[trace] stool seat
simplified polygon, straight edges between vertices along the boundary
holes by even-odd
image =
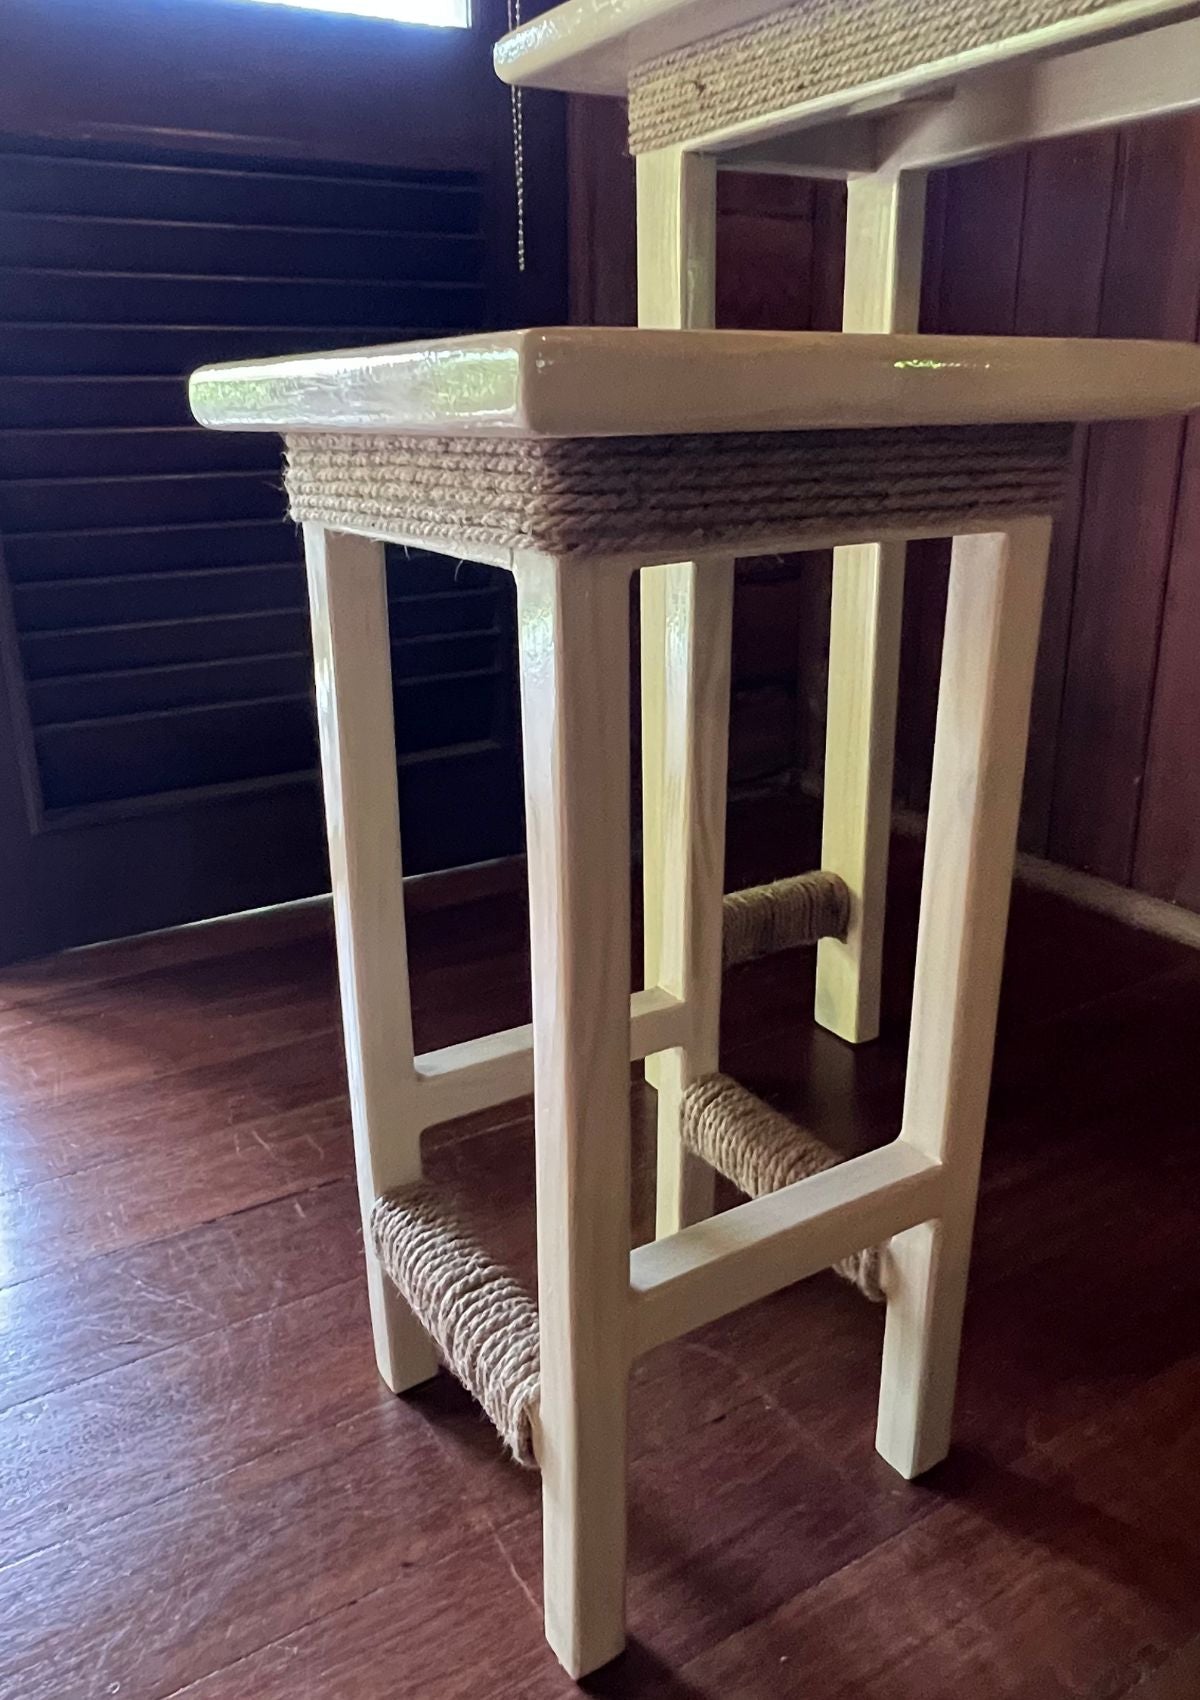
[[[540,329],[206,369],[191,379],[192,408],[207,426],[282,430],[287,438],[290,507],[296,520],[445,548],[470,545],[501,565],[513,551],[656,558],[810,546],[884,532],[912,536],[978,530],[1009,512],[1054,512],[1064,491],[1073,421],[1184,409],[1200,397],[1200,347],[1160,343],[640,330]]]
[[[1200,346],[1147,341],[559,327],[510,331],[201,368],[191,379],[190,400],[197,420],[213,428],[333,432],[363,431],[465,436],[566,438],[802,431],[821,428],[943,425],[1149,417],[1192,407],[1200,384]]]
[[[630,98],[631,141],[634,153],[732,127],[753,112],[788,110],[799,116],[808,108],[829,116],[922,95],[937,86],[1003,62],[1058,52],[1157,27],[1195,11],[1185,0],[831,0],[802,0],[782,8],[776,0],[568,0],[502,37],[493,54],[498,75],[509,83]]]

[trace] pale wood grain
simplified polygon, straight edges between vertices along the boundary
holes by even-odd
[[[901,1139],[947,1170],[942,1219],[912,1228],[892,1242],[877,1443],[879,1451],[903,1476],[912,1477],[935,1465],[948,1450],[1007,921],[1033,677],[1050,538],[1049,521],[1030,518],[997,535],[955,539],[940,688]]]
[[[1195,111],[1200,104],[1200,18],[1161,19],[1154,28],[1054,56],[999,60],[956,82],[936,82],[872,116],[838,116],[825,112],[799,114],[782,129],[769,115],[764,121],[765,138],[707,141],[722,168],[847,179],[861,173],[942,168],[998,154],[1020,146]]]
[[[191,405],[200,422],[214,428],[300,432],[354,431],[543,437],[659,435],[1147,417],[1189,409],[1200,391],[1200,348],[1184,343],[1046,338],[849,335],[842,333],[675,329],[659,327],[671,308],[663,286],[647,283],[646,328],[542,328],[203,368],[191,380]],[[642,228],[666,244],[660,267],[691,268],[675,284],[675,320],[697,325],[704,294],[697,254],[706,240],[703,184],[711,165],[686,156],[687,203],[672,227],[666,195],[652,199]]]
[[[631,1258],[631,1352],[639,1354],[777,1291],[940,1211],[944,1178],[942,1167],[900,1140],[730,1210],[635,1250]]]
[[[648,633],[643,600],[642,701],[653,700],[654,769],[661,787],[653,848],[644,861],[647,953],[646,977],[685,1001],[690,1019],[685,1043],[655,1058],[652,1079],[658,1093],[656,1231],[663,1236],[711,1212],[714,1177],[706,1164],[683,1146],[680,1137],[681,1099],[686,1086],[717,1069],[722,977],[723,894],[734,562],[724,560],[651,569],[642,575],[662,596],[653,606],[655,623]],[[643,711],[643,752],[648,718]],[[657,664],[657,676],[648,678],[648,668]]]
[[[714,1173],[680,1142],[680,1098],[688,1082],[716,1068],[721,986],[721,932],[734,562],[726,560],[657,566],[640,574],[641,718],[643,825],[644,979],[686,1000],[692,1017],[688,1043],[647,1060],[647,1078],[657,1091],[657,1233],[667,1234],[712,1212]],[[715,318],[716,178],[713,160],[678,149],[666,149],[637,160],[638,314],[641,328],[710,328]]]
[[[860,544],[835,550],[831,612],[822,867],[844,879],[852,898],[846,938],[820,941],[815,1008],[817,1022],[853,1044],[878,1035],[881,973],[904,585],[905,544]],[[919,314],[926,184],[922,173],[859,178],[849,184],[843,324],[848,332],[916,331]]]
[[[417,1055],[415,1062],[423,1119],[430,1126],[527,1095],[534,1088],[533,1024],[527,1024]],[[635,1061],[683,1041],[689,1030],[688,1008],[676,997],[658,988],[633,993],[630,1003],[630,1058]]]
[[[529,877],[534,1043],[541,1398],[536,1445],[542,1476],[545,1630],[554,1652],[573,1676],[585,1674],[617,1655],[624,1643],[626,1411],[630,1178],[629,1039],[630,920],[628,575],[597,561],[585,573],[533,556],[518,566],[517,585]]]
[[[305,526],[305,550],[312,620],[318,721],[357,1178],[364,1228],[375,1200],[383,1191],[421,1178],[420,1123],[413,1058],[384,553],[382,545]],[[370,1313],[379,1372],[389,1388],[399,1392],[431,1377],[438,1366],[432,1343],[385,1275],[365,1231]]]
[[[1148,33],[1117,40],[1047,60],[995,66],[951,93],[943,102],[902,110],[879,123],[876,156],[891,169],[937,168],[981,158],[1036,141],[1105,129],[1200,108],[1200,18],[1168,23]]]
[[[715,319],[716,164],[712,158],[676,147],[642,155],[636,161],[637,195],[638,322],[640,330],[712,329]]]
[[[696,44],[780,9],[779,0],[568,0],[500,39],[493,58],[500,78],[521,85],[625,96],[631,69],[661,55]],[[788,108],[785,112],[760,115],[688,140],[690,145],[716,147],[804,125],[895,106],[935,88],[969,82],[997,65],[1069,54],[1088,45],[1163,27],[1196,11],[1190,0],[1114,0],[1113,4],[1081,17],[1059,20],[997,42],[976,47]]]

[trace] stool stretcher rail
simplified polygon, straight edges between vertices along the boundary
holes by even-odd
[[[943,1167],[901,1140],[853,1159],[635,1250],[631,1259],[631,1350],[634,1357],[847,1258],[866,1245],[876,1244],[940,1214],[943,1194]]]
[[[527,1024],[416,1056],[414,1062],[424,1126],[432,1126],[530,1094],[533,1089],[533,1026]],[[630,1009],[630,1060],[636,1061],[684,1042],[689,1016],[687,1004],[656,986],[632,994]]]
[[[515,1459],[526,1467],[534,1465],[533,1414],[537,1406],[539,1378],[539,1329],[537,1308],[529,1294],[502,1265],[495,1262],[471,1232],[452,1200],[434,1186],[424,1183],[392,1192],[376,1201],[370,1217],[371,1238],[385,1270],[435,1344],[444,1363],[484,1409]]]
[[[850,893],[844,881],[837,874],[815,871],[732,893],[724,898],[722,963],[724,968],[768,954],[813,943],[823,938],[842,938],[846,933],[850,909]]]
[[[751,1197],[760,1197],[837,1166],[845,1159],[812,1132],[785,1116],[731,1078],[718,1072],[691,1084],[682,1096],[680,1136],[687,1147]],[[882,1282],[880,1249],[873,1247],[858,1250],[834,1264],[835,1271],[875,1303],[886,1297]]]
[[[884,1239],[937,1215],[941,1194],[941,1167],[898,1140],[891,1145],[805,1177],[703,1223],[633,1251],[630,1260],[630,1343],[633,1356],[825,1268],[859,1260],[862,1241]],[[533,1297],[473,1234],[452,1198],[425,1181],[378,1198],[370,1214],[370,1237],[386,1273],[435,1344],[446,1367],[482,1407],[517,1463],[536,1466],[535,1442],[540,1391],[539,1317]]]
[[[849,895],[837,876],[816,871],[727,895],[724,901],[725,933],[724,966],[841,935],[845,929]],[[414,1061],[424,1125],[455,1119],[533,1092],[533,1030],[530,1023],[418,1055]],[[690,1014],[686,1003],[657,986],[634,993],[631,999],[630,1060],[637,1061],[680,1045],[687,1040]]]

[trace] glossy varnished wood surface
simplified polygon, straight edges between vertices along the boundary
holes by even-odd
[[[328,921],[319,909],[235,921],[5,971],[0,982],[0,1235],[4,1358],[0,1381],[0,1692],[32,1700],[371,1700],[565,1697],[574,1691],[541,1639],[538,1484],[502,1461],[488,1425],[444,1378],[400,1401],[377,1383],[366,1316]],[[631,1650],[590,1685],[595,1693],[682,1700],[794,1695],[809,1700],[1172,1700],[1195,1693],[1200,1615],[1200,1220],[1194,1038],[1200,1018],[1200,961],[1184,947],[1017,890],[965,1349],[957,1449],[922,1485],[904,1485],[872,1453],[881,1315],[824,1276],[650,1355],[631,1382]],[[742,966],[727,977],[723,1064],[849,1152],[883,1141],[897,1120],[915,908],[915,850],[896,845],[882,1041],[856,1054],[811,1024],[811,953]],[[528,1018],[523,904],[501,894],[471,907],[410,917],[417,1046],[437,1046]],[[427,1135],[429,1172],[462,1188],[500,1253],[530,1272],[533,1158],[527,1105],[516,1104]],[[737,884],[796,870],[813,846],[815,821],[780,802],[736,812],[730,870]],[[651,1127],[636,1084],[635,1218],[649,1232]]]
[[[200,367],[189,380],[189,398],[196,420],[211,429],[562,438],[816,429],[1149,418],[1192,411],[1200,405],[1200,351],[1184,341],[964,337],[654,328],[540,327]]]
[[[503,36],[494,53],[497,75],[509,82],[595,94],[624,95],[631,69],[777,11],[777,0],[567,0]],[[1057,22],[941,61],[884,77],[880,82],[841,92],[813,104],[833,116],[856,110],[854,96],[899,97],[925,92],[932,74],[951,77],[1023,56],[1068,51],[1086,41],[1165,23],[1188,10],[1183,0],[1126,0],[1077,19]]]

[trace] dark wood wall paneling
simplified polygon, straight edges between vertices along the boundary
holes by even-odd
[[[1026,850],[1200,910],[1200,426],[1168,422],[1098,427],[1080,436],[1071,497],[1057,527],[1037,681],[1022,833]],[[1195,338],[1200,332],[1200,119],[1180,118],[1106,134],[1064,139],[931,178],[921,328],[957,333]],[[810,556],[743,565],[738,585],[733,758],[734,779],[817,779],[823,758],[829,572],[827,559]],[[837,185],[732,176],[722,178],[719,231],[719,322],[729,325],[800,328],[838,323],[845,199]],[[632,176],[623,148],[622,109],[607,102],[575,102],[571,116],[571,190],[588,221],[573,218],[572,289],[577,317],[625,323],[633,317]],[[897,801],[919,810],[927,801],[948,554],[945,544],[921,543],[911,551],[905,615],[897,757]]]
[[[1094,427],[1080,441],[1073,494],[1057,529],[1037,683],[1022,835],[1027,850],[1163,898],[1200,908],[1200,791],[1192,755],[1200,738],[1200,677],[1188,661],[1200,643],[1196,491],[1182,475],[1195,457],[1195,431],[1176,421]],[[937,185],[944,219],[937,295],[928,302],[925,329],[1194,339],[1200,329],[1200,122],[1176,118],[1105,135],[1065,140],[946,174]],[[933,656],[940,631],[936,609],[915,614],[907,643],[903,715],[929,729],[934,686],[933,666],[912,665],[911,650]],[[928,736],[921,736],[900,773],[906,801],[920,807],[928,791]]]

